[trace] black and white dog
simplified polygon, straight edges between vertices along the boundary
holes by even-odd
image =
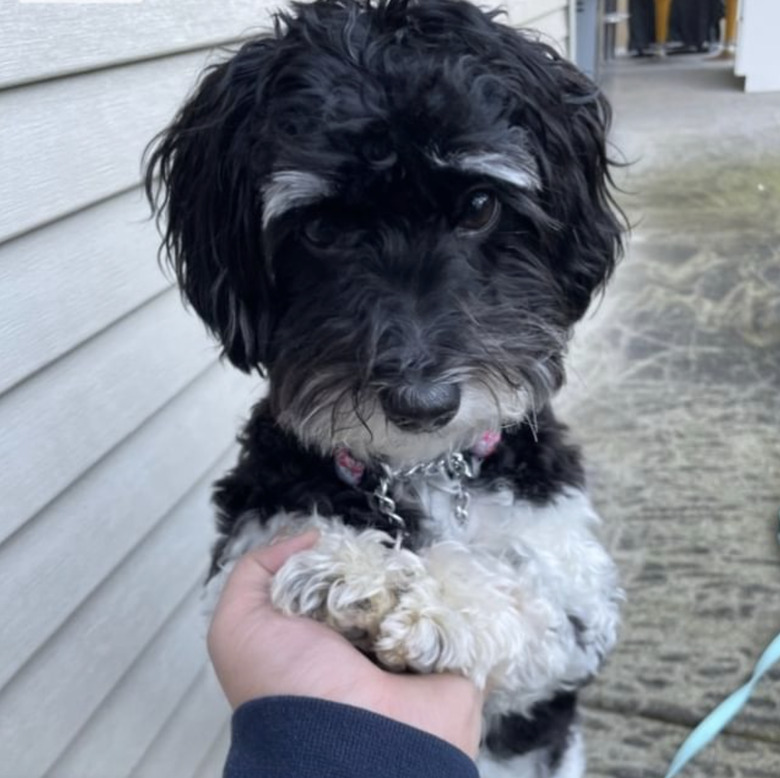
[[[268,372],[269,396],[256,407],[242,436],[239,463],[216,487],[220,538],[215,548],[210,589],[217,592],[236,557],[285,529],[320,528],[319,545],[292,558],[277,575],[273,595],[278,608],[325,620],[388,668],[421,672],[461,672],[487,688],[482,775],[571,778],[584,772],[584,755],[575,713],[575,690],[593,676],[615,640],[620,592],[613,563],[591,533],[598,520],[585,494],[580,459],[548,405],[564,378],[562,359],[572,327],[610,275],[621,246],[621,224],[610,196],[605,137],[610,109],[594,85],[551,49],[462,0],[316,0],[279,16],[273,33],[246,43],[231,59],[211,69],[151,153],[146,188],[166,222],[164,245],[186,297],[239,369]]]

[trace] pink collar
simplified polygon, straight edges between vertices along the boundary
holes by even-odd
[[[367,468],[366,464],[356,459],[346,447],[337,447],[334,452],[334,462],[336,472],[340,479],[349,485],[356,487],[361,483]],[[496,450],[501,440],[501,432],[489,430],[483,433],[476,442],[469,450],[473,458],[480,461],[490,457]]]

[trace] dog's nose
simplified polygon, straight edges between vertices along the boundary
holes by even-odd
[[[436,430],[444,426],[454,418],[459,408],[461,394],[459,386],[453,383],[437,383],[415,382],[381,390],[379,395],[382,406],[387,417],[391,422],[401,429],[415,432]]]

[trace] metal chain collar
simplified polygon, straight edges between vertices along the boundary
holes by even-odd
[[[379,479],[379,483],[373,493],[379,513],[396,525],[399,533],[397,538],[398,544],[407,534],[405,520],[397,512],[395,501],[390,494],[392,487],[398,483],[405,483],[418,476],[446,475],[455,481],[455,488],[453,512],[458,523],[463,527],[468,521],[470,494],[464,483],[465,479],[474,477],[474,469],[461,452],[456,452],[439,457],[433,461],[406,468],[393,469],[388,464],[382,464],[382,474]]]

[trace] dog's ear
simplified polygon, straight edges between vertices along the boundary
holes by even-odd
[[[579,319],[585,312],[593,296],[609,279],[621,254],[625,219],[611,192],[610,160],[607,150],[607,139],[611,118],[611,108],[602,91],[572,64],[563,58],[551,47],[534,39],[527,33],[500,26],[504,64],[508,71],[510,90],[514,93],[515,121],[528,132],[527,137],[533,148],[542,181],[541,199],[545,212],[558,226],[549,249],[556,273],[563,287],[573,321]]]
[[[162,225],[163,240],[161,251],[175,271],[183,295],[220,341],[225,355],[234,365],[247,372],[266,362],[274,317],[268,272],[263,254],[261,205],[255,182],[261,161],[253,157],[253,145],[262,124],[265,87],[274,52],[274,39],[249,42],[230,60],[211,69],[173,121],[149,146],[146,168],[146,193]]]
[[[559,245],[564,262],[568,298],[577,319],[584,314],[595,292],[599,291],[609,279],[622,252],[625,217],[613,198],[610,168],[613,163],[607,151],[607,141],[611,120],[611,107],[603,92],[568,61],[559,58],[553,68],[559,84],[567,132],[555,141],[561,153],[553,179],[557,181],[549,207],[563,228]]]

